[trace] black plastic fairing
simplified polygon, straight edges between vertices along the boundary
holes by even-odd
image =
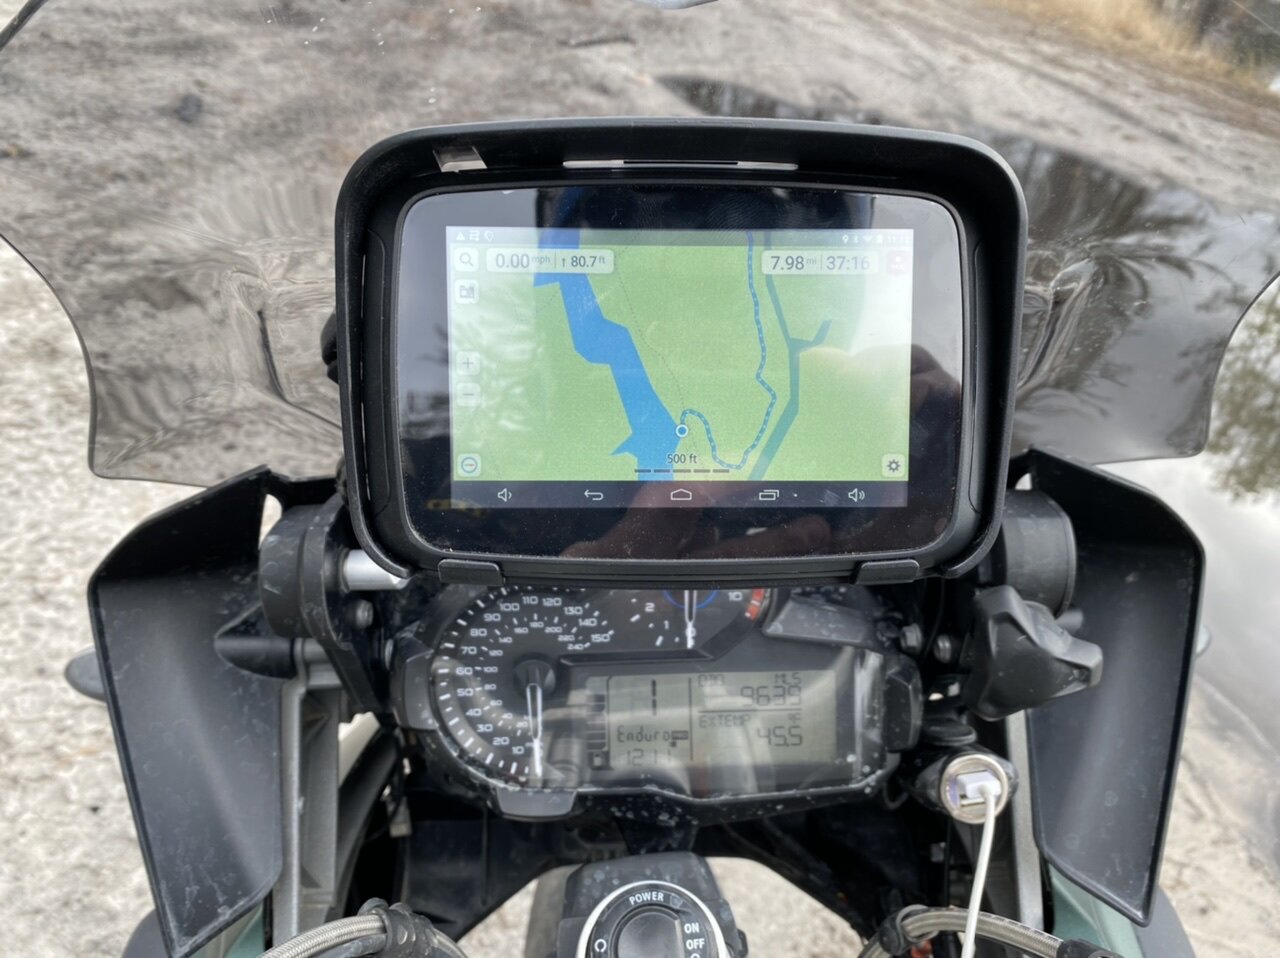
[[[1174,512],[1147,491],[1104,472],[1035,450],[1021,460],[1037,488],[1051,496],[1071,518],[1080,554],[1073,606],[1082,611],[1084,623],[1078,637],[1103,648],[1104,677],[1097,686],[1029,711],[1031,786],[1037,843],[1048,862],[1084,889],[1142,925],[1150,921],[1171,803],[1194,655],[1205,561],[1199,541]]]
[[[286,502],[305,502],[332,491],[332,483],[287,484],[263,469],[231,479],[146,520],[118,544],[93,575],[89,590],[90,613],[116,744],[161,929],[170,954],[184,958],[264,899],[281,869],[280,680],[241,670],[221,659],[215,648],[215,634],[258,602],[257,557],[262,505],[269,492]]]

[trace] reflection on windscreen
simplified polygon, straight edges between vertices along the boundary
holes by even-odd
[[[1225,355],[1214,392],[1213,418],[1207,451],[1214,454],[1212,464],[1216,480],[1229,495],[1239,498],[1258,498],[1280,491],[1280,406],[1275,399],[1280,387],[1280,287],[1280,282],[1273,284],[1249,311],[1237,330]]]

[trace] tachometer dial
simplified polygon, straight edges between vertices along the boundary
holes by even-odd
[[[546,714],[556,708],[558,686],[562,685],[559,662],[564,653],[607,647],[614,637],[598,616],[585,591],[503,588],[478,599],[458,616],[443,634],[431,667],[435,703],[444,728],[460,749],[474,761],[505,777],[521,781],[554,779],[554,770],[546,763]]]
[[[739,620],[754,621],[759,618],[768,597],[768,590],[614,590],[599,600],[597,604],[616,632],[628,634],[627,649],[693,649],[717,635],[734,622]]]

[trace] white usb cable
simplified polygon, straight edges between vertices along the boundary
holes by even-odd
[[[977,940],[977,926],[992,848],[999,800],[1003,789],[1000,781],[992,774],[984,772],[960,776],[959,784],[965,797],[970,800],[980,798],[984,805],[984,815],[964,933],[961,958],[973,958]]]

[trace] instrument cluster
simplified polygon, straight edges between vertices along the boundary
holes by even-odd
[[[893,765],[883,730],[886,708],[896,707],[896,696],[885,696],[891,672],[900,682],[902,661],[893,644],[894,621],[870,592],[854,587],[802,590],[654,590],[502,588],[483,590],[453,587],[443,593],[397,662],[394,685],[399,720],[417,736],[428,754],[478,784],[525,790],[623,793],[654,789],[686,801],[772,795],[836,788],[866,788]]]

